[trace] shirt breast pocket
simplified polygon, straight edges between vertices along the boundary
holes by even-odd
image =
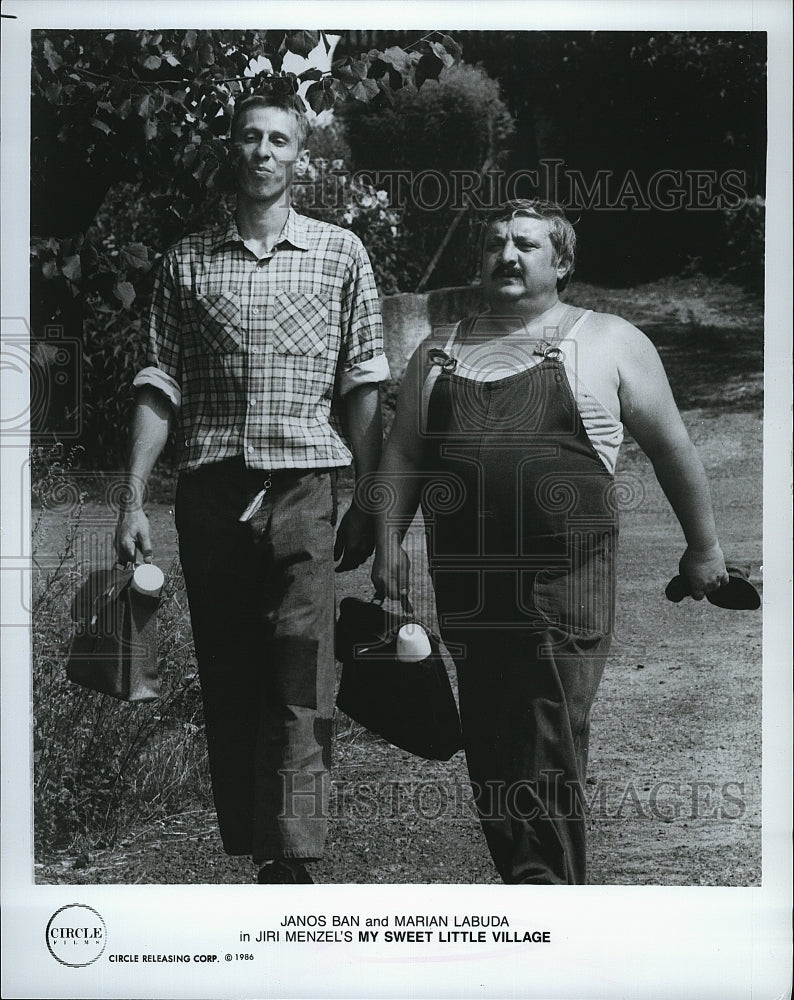
[[[289,290],[280,290],[275,297],[274,350],[280,354],[309,357],[321,355],[327,349],[329,312],[327,300],[319,294],[297,292]]]
[[[215,353],[230,353],[241,351],[244,345],[244,337],[242,327],[242,315],[239,295],[232,291],[224,291],[213,295],[198,295],[197,299],[199,324],[202,342],[208,351]]]

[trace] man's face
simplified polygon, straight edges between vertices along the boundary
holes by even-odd
[[[548,220],[526,216],[516,216],[511,219],[493,223],[487,231],[483,251],[481,283],[483,294],[491,306],[506,306],[543,299],[556,294],[557,280],[566,273],[567,267],[558,265],[556,252],[549,238],[550,224]]]
[[[288,194],[296,167],[300,170],[308,163],[308,151],[300,148],[298,123],[294,114],[290,111],[267,107],[253,107],[245,112],[235,129],[234,142],[237,155],[236,174],[238,191],[252,201],[289,204]]]

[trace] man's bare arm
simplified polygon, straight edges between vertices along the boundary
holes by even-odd
[[[130,451],[128,466],[128,497],[119,517],[115,539],[118,562],[124,563],[135,560],[136,548],[140,551],[145,562],[152,562],[152,546],[148,518],[143,509],[143,494],[151,472],[167,441],[173,417],[173,409],[163,394],[156,389],[146,386],[139,389],[132,420]]]
[[[394,421],[385,448],[379,471],[380,491],[383,501],[382,509],[376,514],[378,539],[372,574],[373,584],[377,594],[393,599],[398,599],[409,591],[410,560],[401,543],[417,509],[421,495],[422,479],[420,474],[422,463],[421,414],[424,364],[426,345],[421,345],[413,355],[406,369],[400,392]]]
[[[728,580],[723,554],[718,541],[710,492],[704,467],[683,423],[657,352],[646,336],[627,324],[620,332],[617,353],[620,382],[618,391],[623,422],[652,463],[658,480],[680,523],[688,545],[679,563],[679,571],[687,582],[691,596],[700,601],[705,594],[715,590]]]
[[[371,475],[376,471],[382,450],[383,432],[378,387],[375,382],[352,388],[345,397],[348,433],[355,466],[357,490],[362,489],[365,494]],[[353,502],[339,524],[334,551],[334,560],[341,560],[336,568],[339,573],[354,569],[369,558],[375,544],[374,518],[367,511],[366,497],[359,499],[354,495]]]

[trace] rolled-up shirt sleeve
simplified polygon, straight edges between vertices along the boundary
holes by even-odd
[[[339,393],[343,396],[352,389],[358,386],[385,381],[391,377],[388,362],[385,354],[381,353],[373,356],[369,359],[342,371],[339,380]]]
[[[165,395],[175,412],[179,410],[181,403],[181,389],[178,383],[161,369],[154,366],[147,366],[139,371],[133,379],[133,389],[137,390],[144,386],[150,386],[158,390]]]
[[[363,245],[359,240],[350,261],[343,295],[341,316],[342,324],[342,350],[338,389],[342,396],[358,385],[384,381],[390,377],[389,367],[383,348],[383,333],[379,298],[370,260]]]
[[[133,381],[135,391],[144,386],[150,386],[162,392],[176,412],[181,405],[181,353],[179,296],[173,256],[169,252],[163,259],[156,275],[150,311],[146,366],[138,372]]]

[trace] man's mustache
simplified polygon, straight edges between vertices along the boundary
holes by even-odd
[[[508,265],[497,265],[492,272],[492,278],[505,277],[516,277],[520,276],[520,270],[514,266]]]

